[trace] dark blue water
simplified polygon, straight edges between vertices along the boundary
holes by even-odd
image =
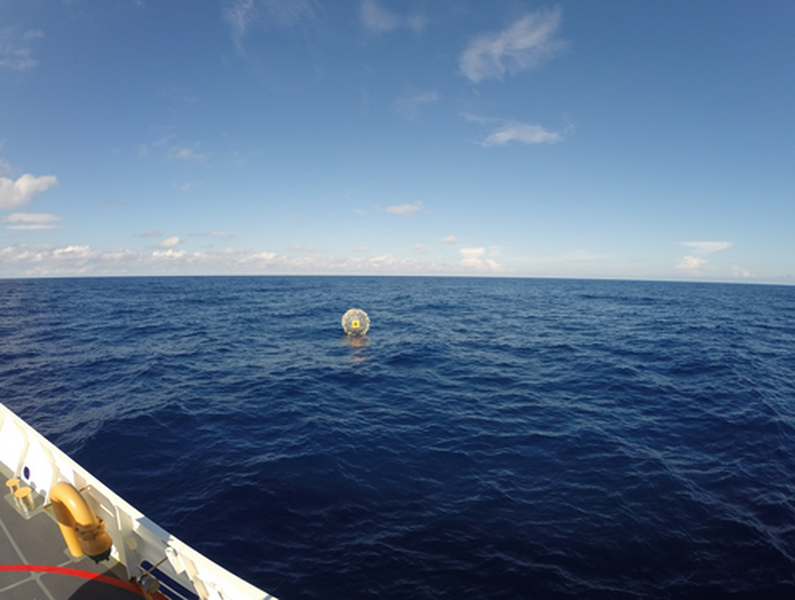
[[[263,277],[0,280],[0,399],[144,513],[225,567],[285,600],[313,598],[795,598],[795,287],[640,282],[430,278]],[[373,323],[367,340],[357,345],[345,340],[338,320],[351,306],[366,309]]]

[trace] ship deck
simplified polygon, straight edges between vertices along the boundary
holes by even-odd
[[[41,498],[27,515],[17,506],[11,493],[5,493],[0,500],[0,598],[7,600],[141,600],[145,595],[141,587],[126,581],[126,568],[112,559],[96,564],[86,556],[75,558],[68,551],[52,511],[41,506]],[[0,464],[0,475],[4,481],[12,475]],[[154,598],[164,598],[158,594]]]

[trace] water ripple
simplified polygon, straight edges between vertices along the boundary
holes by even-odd
[[[487,279],[270,277],[266,278],[170,278],[0,281],[0,390],[4,401],[154,520],[244,578],[283,598],[655,598],[794,597],[795,534],[795,288],[661,283]],[[342,335],[338,317],[351,306],[365,307],[374,323],[366,343],[353,344]]]

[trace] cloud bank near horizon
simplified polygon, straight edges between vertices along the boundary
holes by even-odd
[[[191,252],[176,249],[179,239],[175,236],[152,252],[138,252],[121,248],[108,251],[97,250],[88,245],[76,245],[60,246],[20,244],[0,247],[0,265],[8,276],[40,277],[45,276],[111,276],[156,274],[207,275],[242,274],[328,274],[413,275],[481,274],[485,272],[505,272],[493,260],[483,258],[484,248],[462,249],[460,263],[450,263],[398,257],[389,254],[381,254],[368,257],[342,257],[314,255],[290,256],[271,251],[261,252],[230,248],[215,252]]]

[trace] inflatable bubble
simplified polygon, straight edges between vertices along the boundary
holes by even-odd
[[[355,336],[361,336],[366,334],[370,325],[370,320],[365,311],[357,308],[352,308],[345,313],[342,318],[342,327],[348,335]]]

